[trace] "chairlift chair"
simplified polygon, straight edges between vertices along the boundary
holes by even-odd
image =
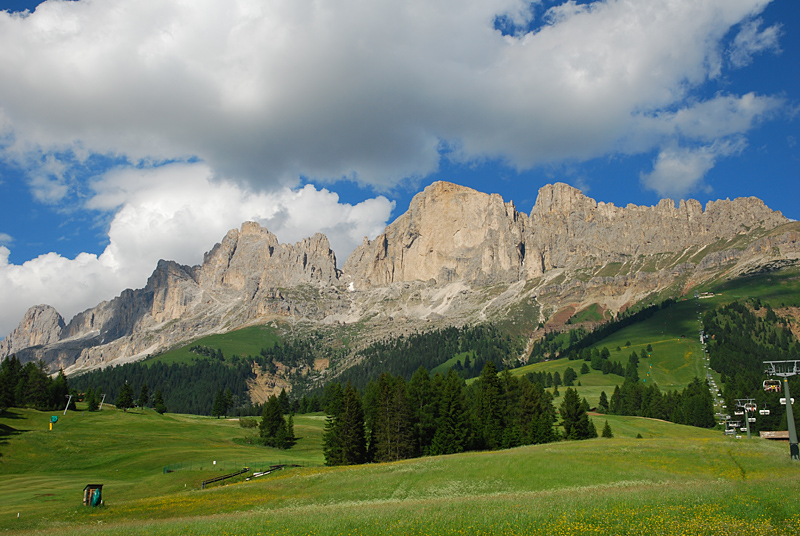
[[[782,388],[780,380],[770,379],[763,381],[763,388],[765,392],[781,392]]]
[[[761,409],[763,410],[759,410],[759,414],[762,415],[770,415],[770,410],[768,409]]]

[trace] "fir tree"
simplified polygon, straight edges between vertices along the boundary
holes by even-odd
[[[325,431],[323,435],[323,449],[326,465],[349,465],[365,463],[367,459],[367,455],[364,416],[362,405],[358,393],[349,382],[343,390],[338,383],[331,391],[331,399],[328,405]]]
[[[438,412],[439,416],[436,422],[435,431],[430,449],[430,455],[449,454],[463,452],[468,444],[469,426],[466,409],[466,403],[461,378],[451,370],[445,379]]]
[[[596,429],[586,413],[588,410],[588,403],[584,398],[581,402],[576,390],[572,388],[568,388],[565,393],[563,401],[560,407],[560,412],[565,433],[565,438],[571,440],[579,440],[597,437]]]
[[[125,411],[133,406],[133,390],[127,382],[122,385],[122,386],[117,397],[116,402],[116,407]]]
[[[96,394],[94,390],[90,386],[87,390],[84,396],[84,399],[87,405],[87,411],[97,411],[99,407],[99,402]]]
[[[279,398],[273,395],[268,398],[264,406],[261,422],[259,426],[259,435],[266,446],[283,449],[288,448],[293,437],[293,423],[291,433],[283,414],[283,410]]]
[[[371,418],[370,451],[377,462],[394,461],[409,457],[413,452],[412,428],[409,413],[405,382],[400,378],[393,378],[389,373],[382,373],[378,380],[376,396],[371,409]]]
[[[503,429],[503,413],[500,381],[497,374],[494,362],[488,361],[482,370],[480,378],[476,383],[478,391],[478,403],[476,407],[477,413],[476,418],[478,425],[478,437],[481,447],[491,450],[498,449],[502,445]]]
[[[138,402],[139,407],[144,409],[149,403],[149,391],[146,383],[143,383],[141,388],[139,397]]]
[[[598,404],[598,411],[604,413],[608,413],[609,407],[607,396],[605,391],[601,391]]]
[[[154,408],[159,414],[163,414],[168,411],[164,401],[163,395],[161,390],[157,390],[153,400]]]
[[[227,414],[227,410],[226,397],[223,389],[219,389],[213,401],[211,415],[218,418]]]
[[[602,432],[602,437],[607,438],[613,438],[613,434],[610,426],[607,420],[606,419]]]

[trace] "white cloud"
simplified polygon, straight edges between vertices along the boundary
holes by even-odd
[[[734,39],[729,54],[731,62],[735,67],[743,67],[751,63],[753,55],[767,51],[774,53],[780,53],[779,39],[781,32],[781,24],[776,24],[759,31],[759,27],[763,24],[763,19],[756,19],[745,22]]]
[[[681,198],[687,193],[703,188],[703,179],[708,171],[712,168],[718,158],[740,152],[746,145],[743,139],[738,139],[695,148],[677,147],[666,148],[660,151],[653,165],[653,170],[649,173],[643,173],[641,177],[642,183],[646,188],[654,190],[662,197]]]
[[[492,27],[496,16],[503,13],[520,23],[531,10],[524,0],[377,0],[371,1],[257,0],[135,0],[62,2],[50,0],[25,17],[0,13],[0,111],[13,135],[12,152],[74,150],[159,160],[198,156],[220,175],[269,186],[297,184],[299,175],[322,181],[349,177],[386,188],[407,177],[423,176],[437,170],[441,143],[459,148],[454,157],[465,161],[497,156],[520,168],[567,159],[586,159],[622,149],[643,116],[684,108],[691,90],[720,73],[720,45],[731,28],[759,14],[769,0],[607,0],[580,7],[571,1],[551,8],[545,17],[549,23],[528,34],[504,36]],[[772,29],[746,31],[752,24],[741,29],[736,57],[773,46]],[[38,183],[44,199],[61,195],[60,182]],[[652,122],[654,130],[649,137],[657,138],[660,127]],[[646,151],[663,143],[656,138]]]
[[[728,94],[698,101],[694,91],[721,74],[726,51],[732,65],[741,65],[759,52],[777,49],[778,28],[761,29],[757,17],[770,0],[606,0],[584,5],[564,1],[545,12],[543,25],[531,32],[503,35],[492,27],[496,16],[505,15],[522,28],[532,16],[528,0],[370,0],[194,0],[47,1],[26,17],[0,11],[0,158],[26,169],[30,188],[38,201],[112,213],[108,246],[101,255],[82,254],[72,260],[51,253],[18,265],[8,264],[8,246],[0,246],[0,333],[11,330],[29,304],[49,301],[67,316],[117,294],[121,288],[142,286],[159,257],[191,265],[229,229],[250,218],[263,223],[285,241],[296,241],[316,231],[326,232],[340,260],[365,236],[380,233],[393,204],[381,196],[353,206],[340,203],[336,194],[310,186],[297,190],[302,177],[318,183],[347,177],[381,189],[437,171],[442,147],[452,148],[449,158],[466,162],[496,157],[520,169],[547,163],[575,162],[617,152],[642,153],[661,148],[651,172],[641,176],[644,186],[672,196],[703,187],[703,177],[719,158],[739,152],[749,129],[786,105],[777,97]],[[99,155],[131,164],[106,173],[90,163]],[[736,25],[742,25],[730,48],[724,43]],[[157,167],[154,163],[200,161]]]
[[[0,244],[7,245],[11,244],[13,241],[13,237],[6,233],[4,233],[0,232]]]
[[[9,249],[0,245],[0,303],[5,304],[0,314],[0,333],[10,333],[29,306],[38,303],[50,303],[68,319],[76,313],[118,294],[122,288],[141,288],[160,258],[191,265],[202,263],[202,254],[223,238],[226,232],[247,220],[258,221],[277,235],[282,242],[295,242],[318,231],[328,236],[340,264],[365,235],[374,238],[384,227],[395,204],[381,196],[367,200],[354,206],[340,202],[337,194],[308,185],[299,190],[283,189],[270,193],[251,192],[234,184],[213,180],[211,170],[203,164],[176,164],[152,169],[124,169],[111,172],[93,184],[95,194],[87,203],[88,208],[100,210],[118,209],[111,222],[108,234],[110,242],[101,255],[83,253],[71,260],[52,252],[18,265],[8,264]]]

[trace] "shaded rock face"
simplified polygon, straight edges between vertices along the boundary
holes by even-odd
[[[800,262],[800,229],[753,197],[711,202],[704,208],[696,201],[663,201],[653,207],[599,203],[564,183],[542,187],[530,215],[518,212],[510,201],[454,184],[436,182],[414,197],[408,210],[373,240],[367,240],[351,254],[340,273],[326,237],[320,233],[292,245],[280,243],[275,235],[252,221],[232,230],[204,256],[203,264],[191,267],[161,260],[143,289],[123,291],[119,296],[76,315],[68,324],[49,306],[32,306],[15,331],[0,343],[0,358],[15,353],[23,360],[42,359],[55,371],[59,366],[73,372],[143,358],[190,339],[280,317],[301,319],[317,325],[335,325],[373,318],[376,333],[395,317],[407,332],[425,326],[424,322],[486,322],[488,311],[507,311],[514,301],[524,299],[551,313],[568,304],[600,302],[613,313],[680,280],[688,286],[720,271],[734,275]],[[658,260],[645,270],[648,260],[665,253],[673,254],[667,261]],[[493,285],[506,286],[500,295],[480,290]],[[746,237],[738,249],[725,245],[742,234]],[[578,278],[576,273],[586,267],[593,276]],[[623,272],[609,269],[613,263],[628,266]],[[784,225],[773,232],[747,235],[754,230],[767,230]]]

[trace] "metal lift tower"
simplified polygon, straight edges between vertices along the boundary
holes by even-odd
[[[787,412],[787,424],[789,433],[790,451],[790,458],[796,460],[800,460],[800,451],[798,448],[798,440],[794,422],[792,406],[792,399],[789,389],[788,378],[796,375],[800,373],[800,361],[796,360],[789,361],[764,361],[766,367],[765,374],[782,378],[783,388],[783,392],[785,397]]]

